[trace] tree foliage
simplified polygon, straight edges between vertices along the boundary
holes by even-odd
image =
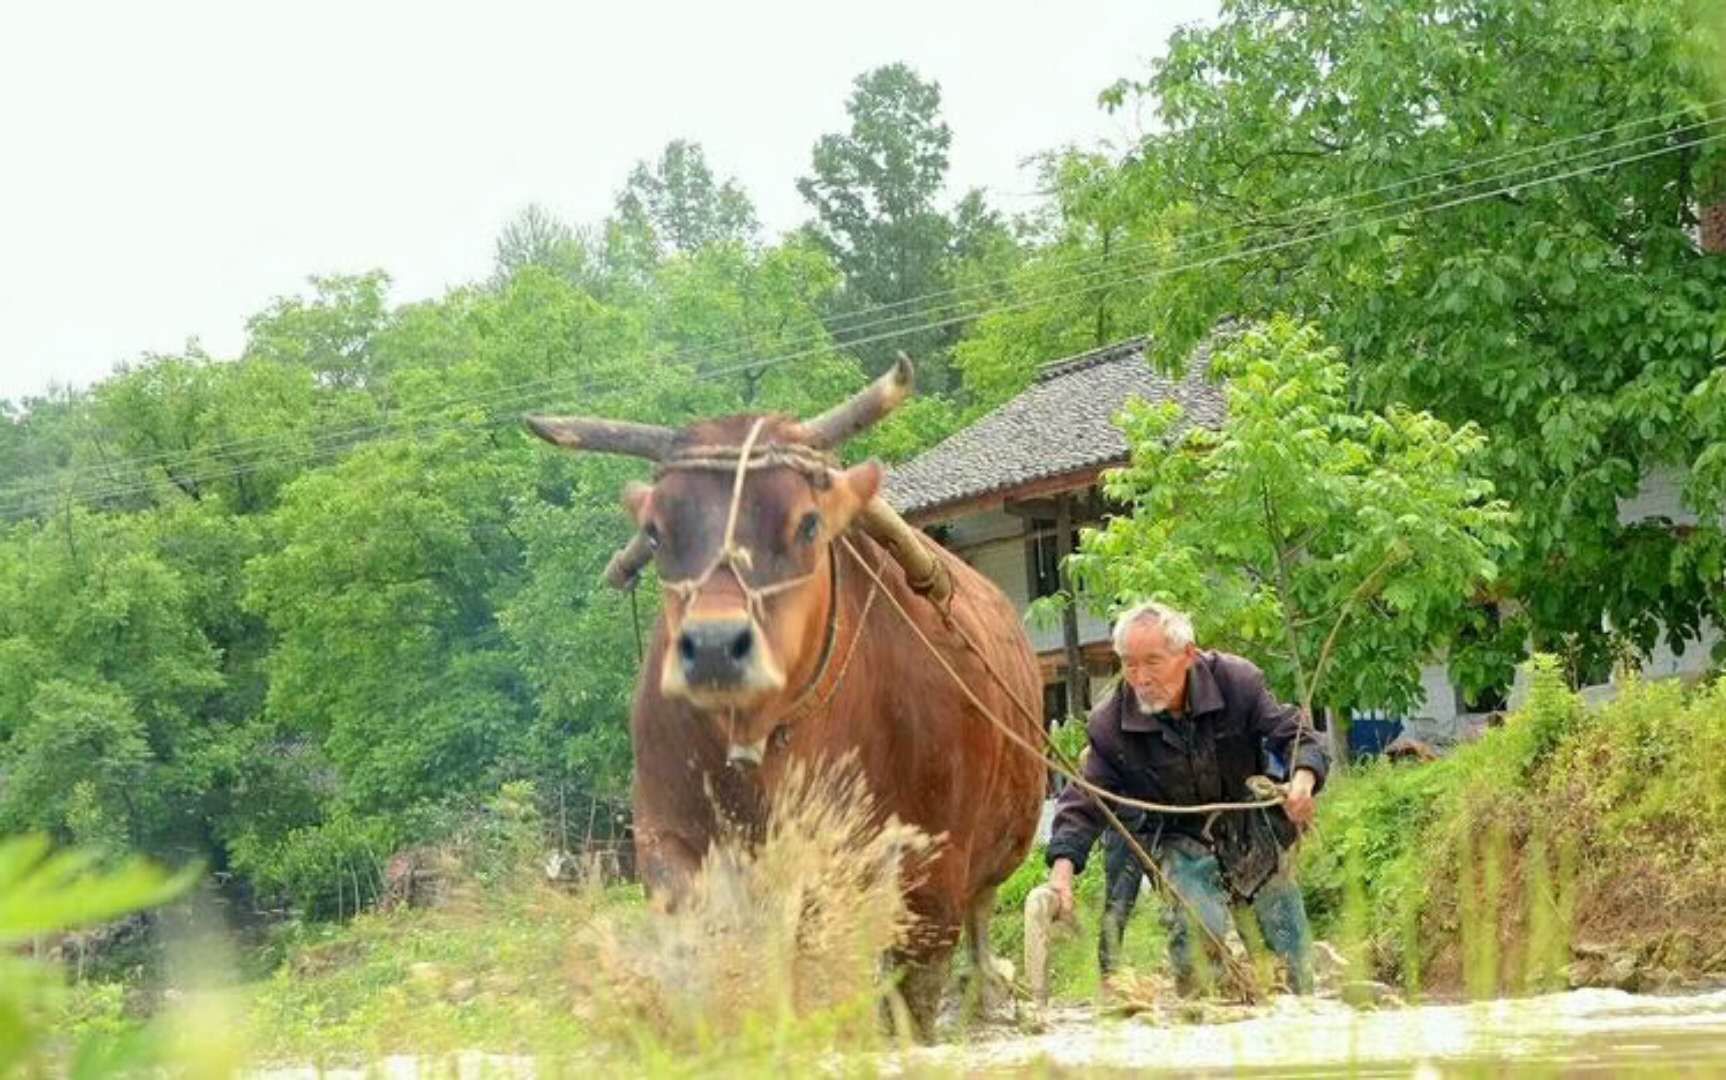
[[[377,892],[383,862],[400,847],[450,833],[508,783],[527,783],[572,844],[591,820],[609,834],[628,799],[627,702],[638,672],[637,639],[655,616],[650,590],[637,605],[601,585],[601,570],[630,533],[617,496],[642,463],[552,451],[521,430],[521,412],[576,412],[671,424],[748,409],[814,414],[864,384],[860,358],[836,346],[826,322],[845,275],[829,253],[803,235],[764,244],[749,199],[734,182],[716,179],[698,144],[677,141],[628,176],[610,219],[576,227],[533,205],[502,229],[490,277],[428,301],[395,304],[382,272],[312,277],[304,294],[278,298],[249,321],[243,353],[221,360],[198,349],[139,358],[91,388],[5,405],[0,430],[0,686],[0,830],[31,830],[107,852],[203,853],[262,903],[289,902],[315,915],[351,913]],[[928,401],[880,437],[900,456],[929,444],[951,407]],[[987,246],[987,206],[967,210],[973,240]]]
[[[1344,351],[1354,400],[1372,408],[1401,400],[1455,424],[1476,422],[1491,440],[1491,479],[1519,509],[1518,550],[1505,565],[1509,588],[1526,606],[1501,628],[1509,648],[1580,649],[1585,664],[1603,662],[1613,647],[1603,622],[1634,647],[1649,649],[1664,630],[1680,643],[1707,618],[1723,621],[1720,520],[1620,524],[1617,509],[1655,469],[1691,471],[1694,508],[1707,511],[1719,436],[1697,421],[1726,352],[1726,260],[1700,253],[1692,236],[1696,210],[1721,159],[1715,145],[1691,146],[1721,89],[1710,77],[1710,43],[1687,0],[1625,5],[1603,0],[1372,0],[1356,4],[1232,0],[1216,25],[1180,30],[1145,81],[1118,84],[1110,99],[1144,98],[1160,125],[1124,168],[1122,180],[1143,212],[1163,214],[1209,246],[1199,259],[1181,250],[1162,265],[1197,264],[1148,281],[1147,315],[1161,360],[1176,364],[1219,317],[1289,313],[1312,321]]]
[[[531,265],[565,276],[577,283],[587,281],[594,257],[583,237],[573,228],[541,205],[529,203],[504,227],[495,244],[493,287],[501,288],[517,273]]]
[[[1115,607],[1154,597],[1194,612],[1203,639],[1260,658],[1282,692],[1305,704],[1402,710],[1420,702],[1419,667],[1454,640],[1472,601],[1492,596],[1499,558],[1509,549],[1511,514],[1482,476],[1490,448],[1479,432],[1397,406],[1364,414],[1349,408],[1345,367],[1312,329],[1279,319],[1220,344],[1210,361],[1210,376],[1225,380],[1228,415],[1218,430],[1194,423],[1174,404],[1130,406],[1123,422],[1133,449],[1130,464],[1107,477],[1105,491],[1127,509],[1099,530],[1086,530],[1072,567],[1077,588]]]
[[[904,64],[891,64],[860,74],[845,107],[851,123],[848,132],[823,134],[812,149],[810,172],[797,180],[797,188],[816,213],[806,230],[833,258],[844,280],[828,308],[834,336],[850,339],[871,375],[886,369],[900,350],[920,360],[920,385],[937,392],[949,389],[949,352],[960,334],[967,308],[954,306],[948,290],[965,265],[998,259],[1002,246],[1011,244],[1006,225],[976,190],[967,194],[951,213],[941,210],[952,132],[940,114],[941,88]]]
[[[688,255],[711,246],[749,244],[759,228],[754,204],[734,180],[717,181],[700,144],[680,139],[668,143],[655,163],[639,162],[632,171],[616,202],[616,227],[637,237],[643,249],[656,259],[675,253]]]
[[[1051,193],[1049,204],[1026,227],[1039,242],[1033,251],[997,262],[990,300],[995,309],[981,316],[955,348],[955,360],[965,387],[979,407],[995,406],[1028,386],[1041,364],[1152,332],[1144,289],[1133,275],[1145,265],[1145,249],[1167,248],[1168,225],[1134,199],[1122,170],[1101,154],[1069,150],[1044,156],[1040,167],[1044,188]]]

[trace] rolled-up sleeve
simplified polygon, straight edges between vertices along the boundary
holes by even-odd
[[[1260,675],[1256,682],[1249,717],[1253,731],[1284,761],[1293,761],[1288,773],[1291,780],[1296,769],[1305,768],[1313,772],[1315,778],[1314,791],[1321,790],[1327,777],[1329,760],[1322,738],[1312,725],[1303,721],[1301,708],[1278,702]]]
[[[1066,858],[1072,861],[1076,873],[1084,870],[1092,846],[1106,825],[1106,821],[1094,798],[1075,784],[1069,783],[1059,797],[1051,828],[1051,837],[1045,853],[1045,862],[1052,866],[1057,859]],[[1107,791],[1120,792],[1119,776],[1093,743],[1082,757],[1080,774],[1090,783]]]

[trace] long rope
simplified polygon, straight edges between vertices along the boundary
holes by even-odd
[[[972,705],[1015,744],[1039,759],[1046,766],[1055,764],[1048,755],[1053,754],[1061,771],[1071,779],[1078,779],[1073,763],[1043,730],[1040,722],[1009,688],[998,671],[950,616],[945,622],[967,648],[984,662],[986,670],[1006,696],[1028,719],[1032,728],[1042,733],[1049,754],[1037,748],[1007,724],[981,700],[846,537],[839,538],[852,558],[878,585],[892,607]],[[1258,1000],[1257,986],[1251,972],[1230,950],[1222,938],[1211,929],[1192,903],[1177,889],[1164,870],[1114,812],[1106,800],[1168,812],[1187,812],[1195,808],[1166,807],[1116,795],[1081,780],[1081,789],[1088,793],[1111,827],[1123,838],[1147,874],[1181,904],[1213,945],[1237,993],[1248,1002]]]
[[[638,665],[644,663],[645,657],[642,631],[637,596],[639,583],[630,585],[629,592],[635,643],[638,659]]]
[[[1282,805],[1285,800],[1281,797],[1252,801],[1180,805],[1151,802],[1111,792],[1086,780],[1064,752],[1043,733],[1046,748],[1058,757],[1051,759],[1038,747],[997,717],[977,696],[895,598],[889,594],[889,600],[943,669],[961,688],[972,705],[982,711],[998,729],[1023,750],[1043,758],[1049,767],[1086,792],[1123,806],[1155,813],[1201,815],[1230,811],[1249,811]],[[976,655],[1011,702],[1036,730],[1042,731],[1041,720],[1008,687],[1001,674],[960,626],[950,620],[948,625],[968,651]],[[884,582],[869,568],[847,537],[841,539],[852,556],[879,585],[885,588]]]

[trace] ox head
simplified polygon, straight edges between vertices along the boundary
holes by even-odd
[[[758,759],[779,704],[797,691],[819,664],[832,606],[830,541],[846,530],[879,489],[883,471],[874,461],[841,470],[825,453],[886,415],[910,393],[912,368],[903,356],[894,368],[849,400],[813,419],[743,416],[699,423],[683,431],[587,418],[529,416],[525,421],[540,438],[569,449],[629,454],[659,462],[653,485],[630,484],[623,505],[639,531],[606,571],[613,585],[628,584],[649,560],[656,563],[664,589],[665,640],[658,676],[661,693],[724,718],[734,757]],[[751,460],[771,459],[749,470],[737,489],[735,461],[759,420]],[[734,529],[729,550],[725,545],[728,522]]]

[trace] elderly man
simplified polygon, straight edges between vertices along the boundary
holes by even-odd
[[[1300,890],[1290,877],[1285,851],[1314,812],[1313,796],[1324,783],[1327,761],[1316,734],[1306,727],[1297,708],[1279,704],[1269,692],[1261,670],[1242,657],[1196,648],[1190,618],[1170,608],[1147,602],[1123,614],[1114,628],[1114,646],[1122,664],[1122,686],[1091,713],[1083,774],[1090,783],[1116,794],[1166,805],[1256,801],[1246,782],[1275,759],[1294,762],[1285,803],[1278,808],[1199,814],[1150,813],[1115,807],[1178,895],[1168,899],[1165,913],[1173,965],[1184,992],[1193,989],[1195,965],[1189,918],[1201,919],[1209,935],[1220,941],[1231,937],[1230,905],[1251,902],[1267,944],[1284,960],[1297,993],[1311,990],[1310,935]],[[1046,856],[1062,913],[1072,912],[1072,882],[1106,823],[1089,794],[1070,784],[1059,799]],[[1111,879],[1100,952],[1105,969],[1113,966],[1113,946],[1136,894],[1139,874],[1128,852],[1111,850]]]

